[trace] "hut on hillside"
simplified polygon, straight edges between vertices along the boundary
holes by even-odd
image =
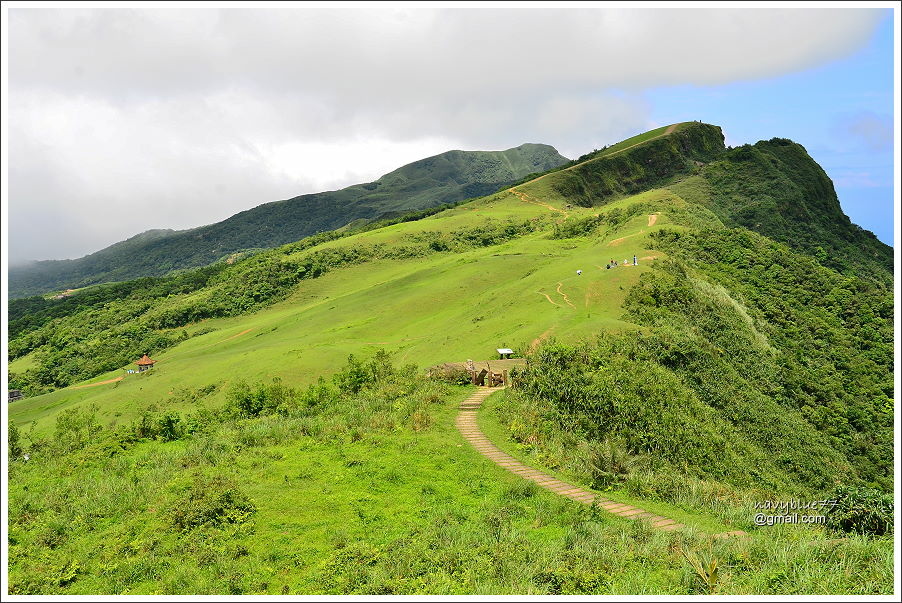
[[[147,354],[144,354],[136,363],[138,366],[138,373],[143,372],[152,368],[156,361],[149,358]]]

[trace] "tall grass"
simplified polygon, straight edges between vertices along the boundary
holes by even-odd
[[[352,395],[326,382],[318,390],[288,393],[294,403],[252,418],[227,410],[209,415],[209,425],[174,440],[144,438],[103,457],[92,445],[58,454],[37,451],[29,463],[14,462],[10,479],[10,591],[15,594],[519,594],[687,594],[699,592],[698,574],[688,560],[710,552],[718,567],[717,594],[876,594],[889,592],[892,581],[892,541],[858,536],[840,539],[822,530],[776,527],[747,539],[713,540],[702,531],[662,532],[553,495],[482,460],[451,429],[457,404],[467,392],[441,383],[411,380],[402,371],[373,381]],[[733,492],[734,501],[717,510],[727,497],[714,482],[688,481],[682,490],[658,474],[630,469],[622,486],[638,493],[729,517],[748,500]]]

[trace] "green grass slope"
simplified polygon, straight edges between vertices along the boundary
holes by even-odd
[[[10,473],[9,593],[19,595],[129,594],[133,595],[486,594],[886,594],[892,585],[892,546],[885,541],[855,535],[838,540],[822,529],[780,525],[757,531],[752,539],[712,539],[702,530],[664,533],[554,495],[508,473],[477,454],[450,425],[463,393],[435,384],[416,385],[400,376],[383,375],[381,382],[354,394],[311,396],[290,412],[227,419],[194,414],[187,429],[164,436],[98,429],[89,414],[60,426],[59,437],[28,464],[14,463]],[[719,579],[711,581],[693,572],[686,559],[719,560]],[[93,444],[84,445],[78,434],[93,434]]]
[[[552,226],[546,210],[506,193],[428,218],[332,241],[298,252],[289,247],[253,258],[218,277],[218,283],[184,295],[108,304],[101,310],[91,308],[73,316],[51,321],[43,331],[23,335],[11,346],[36,346],[21,358],[46,357],[42,365],[62,385],[67,373],[80,371],[120,341],[151,347],[148,351],[172,367],[165,372],[167,380],[183,369],[190,381],[209,380],[221,372],[252,378],[267,370],[297,385],[309,381],[343,363],[349,353],[382,347],[396,353],[398,360],[424,367],[451,359],[491,357],[496,347],[511,346],[522,352],[543,332],[575,333],[600,327],[628,328],[619,318],[619,305],[646,265],[614,271],[603,269],[610,255],[643,256],[642,240],[612,247],[596,238],[566,242],[549,239],[542,225]],[[287,273],[300,288],[284,287],[288,299],[254,314],[192,322],[192,317],[254,308],[254,297],[274,290]],[[120,399],[133,387],[143,387],[140,379],[126,379],[117,385],[113,397]],[[637,216],[630,225],[623,224],[617,234],[639,233],[648,216]],[[208,331],[163,352],[153,350],[174,342],[185,333]],[[50,398],[87,395],[88,390],[54,392]],[[118,364],[113,372],[97,375],[96,381],[122,376]],[[297,271],[324,272],[315,278],[297,278]],[[194,357],[212,364],[209,371],[201,370]],[[505,227],[521,236],[505,242]],[[179,354],[185,362],[169,363],[169,353]],[[149,339],[129,339],[136,332],[149,334]],[[269,279],[250,281],[279,268]],[[316,262],[336,264],[327,271]],[[102,335],[97,331],[105,324],[109,330]],[[98,322],[100,311],[110,318]],[[68,338],[57,348],[57,338]],[[43,405],[44,395],[33,400]]]
[[[275,247],[318,232],[334,230],[355,221],[369,221],[442,205],[490,193],[529,174],[558,166],[568,161],[551,146],[539,144],[525,144],[503,151],[451,151],[408,164],[372,182],[265,204],[237,214],[219,223],[183,231],[149,231],[79,259],[43,261],[11,269],[9,273],[10,298],[23,297],[60,289],[165,274],[173,270],[208,265],[241,251]]]
[[[691,172],[695,166],[711,160],[724,150],[722,133],[719,127],[693,122],[674,125],[669,133],[665,133],[669,128],[653,131],[615,145],[580,163],[547,175],[522,187],[528,194],[530,190],[550,196],[558,195],[576,204],[588,207],[601,205],[617,198],[651,188],[679,174]]]
[[[827,263],[746,228],[731,228],[696,195],[717,194],[696,163],[716,155],[719,129],[703,124],[682,124],[609,151],[557,172],[418,220],[299,241],[190,278],[185,273],[105,297],[25,325],[10,343],[10,382],[34,395],[8,405],[18,448],[32,458],[10,464],[10,585],[15,593],[520,594],[887,594],[892,587],[892,538],[843,533],[842,526],[868,524],[877,535],[891,526],[892,454],[892,295],[871,277],[841,273]],[[467,392],[424,377],[422,369],[442,362],[491,359],[502,345],[531,357],[515,388],[495,397],[481,413],[480,425],[501,447],[548,472],[688,524],[686,533],[665,534],[538,491],[478,455],[454,429],[455,407]],[[837,485],[870,495],[869,517],[829,514],[830,525],[756,526],[756,504],[766,501],[843,499]],[[576,177],[587,189],[621,171],[635,176],[605,193],[562,192],[555,186]],[[151,372],[130,376],[122,370],[146,351],[159,362]],[[692,560],[717,559],[720,578],[694,571]],[[744,529],[751,537],[711,541],[712,531]]]

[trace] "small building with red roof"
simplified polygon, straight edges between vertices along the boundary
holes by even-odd
[[[138,365],[138,373],[143,372],[153,367],[156,361],[151,359],[146,353],[135,363]]]

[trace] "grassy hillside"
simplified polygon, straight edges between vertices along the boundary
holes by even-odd
[[[892,524],[892,293],[868,275],[844,274],[820,259],[745,228],[732,228],[696,194],[716,195],[696,163],[717,156],[718,130],[704,124],[683,124],[597,154],[562,170],[433,215],[363,232],[314,237],[207,271],[152,280],[146,287],[95,288],[91,303],[66,302],[72,312],[23,314],[10,344],[10,382],[35,395],[9,405],[16,450],[32,457],[10,463],[10,585],[16,593],[638,594],[887,594],[892,585]],[[687,530],[666,534],[540,491],[479,456],[454,428],[455,408],[468,390],[424,377],[422,369],[442,362],[492,359],[499,346],[530,356],[516,388],[495,396],[479,416],[484,432],[509,453],[568,481],[683,522]],[[858,501],[829,512],[830,525],[756,526],[756,503],[794,499],[821,500]],[[122,370],[146,351],[159,362],[151,372],[129,376]],[[717,559],[719,580],[694,570],[693,560]],[[599,193],[604,178],[627,171],[635,178]],[[737,528],[750,534],[744,539],[712,539],[710,535]],[[589,192],[562,193],[556,186],[575,179]],[[866,523],[878,535],[854,533]]]
[[[237,214],[219,223],[183,231],[152,230],[76,260],[42,261],[11,269],[9,273],[9,294],[13,298],[99,283],[162,275],[174,270],[202,266],[233,257],[238,252],[279,246],[318,232],[334,230],[353,222],[378,220],[417,210],[435,207],[490,193],[531,173],[545,171],[568,161],[549,145],[525,144],[505,151],[451,151],[406,165],[370,183],[355,185],[339,190],[299,196],[291,199],[264,204]]]
[[[690,172],[700,162],[709,161],[723,151],[723,136],[719,127],[691,122],[674,126],[671,132],[636,137],[602,151],[594,158],[548,175],[540,181],[532,183],[532,188],[538,190],[541,185],[579,205],[589,207],[606,203],[613,199],[651,188],[678,174]]]

